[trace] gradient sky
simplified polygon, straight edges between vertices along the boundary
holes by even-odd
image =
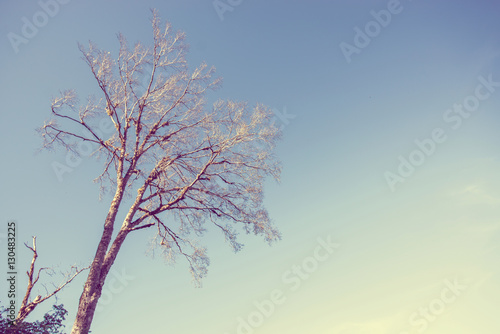
[[[225,85],[211,96],[262,103],[293,116],[284,123],[284,137],[278,149],[284,167],[281,184],[268,182],[265,201],[274,221],[284,235],[282,241],[270,247],[257,237],[241,236],[246,247],[235,255],[220,234],[210,231],[202,241],[208,248],[212,263],[202,288],[195,288],[183,260],[172,267],[146,253],[153,231],[144,230],[129,236],[111,272],[115,286],[106,290],[108,299],[94,318],[92,333],[303,334],[396,334],[411,333],[442,334],[499,333],[498,304],[500,297],[500,150],[500,84],[500,35],[499,4],[494,1],[374,1],[243,1],[219,17],[211,1],[112,1],[67,1],[16,53],[7,36],[11,32],[22,36],[23,16],[30,21],[42,8],[37,1],[1,0],[0,5],[0,54],[1,144],[0,233],[5,233],[7,220],[17,221],[20,245],[37,235],[41,266],[57,265],[62,271],[75,263],[82,265],[92,260],[110,200],[108,196],[99,202],[97,185],[92,183],[102,165],[87,158],[59,182],[50,164],[65,161],[64,151],[35,153],[42,143],[35,131],[50,115],[50,100],[62,90],[74,88],[82,99],[98,90],[76,46],[89,40],[117,55],[116,33],[121,32],[131,41],[151,41],[150,8],[157,8],[161,17],[186,33],[191,49],[188,60],[193,67],[203,61],[215,66]],[[355,46],[355,28],[376,27],[372,13],[389,8],[397,11],[379,31],[373,30],[370,43],[351,55],[349,63],[341,49],[341,42]],[[82,276],[61,292],[59,299],[69,311],[67,330],[71,328],[84,280]],[[424,157],[423,162],[391,189],[386,179],[387,172],[397,174],[401,160]],[[448,109],[473,100],[478,88],[483,99],[466,118]],[[419,155],[416,141],[428,143],[435,128],[443,134],[429,155]],[[341,245],[331,255],[324,250],[317,262],[318,237]],[[19,264],[27,268],[32,254],[19,245]],[[28,320],[38,320],[51,306],[46,302]],[[310,272],[300,277],[293,266],[306,267]],[[24,275],[19,275],[19,291],[27,284]],[[491,76],[494,85],[477,87]],[[260,312],[255,303],[274,309]],[[125,274],[129,279],[120,284],[116,277]],[[3,278],[1,301],[6,299]],[[241,321],[256,325],[244,329]],[[0,262],[6,268],[4,255]]]

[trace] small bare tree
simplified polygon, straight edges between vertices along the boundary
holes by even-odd
[[[68,91],[52,101],[52,117],[40,130],[44,139],[44,147],[50,148],[56,143],[78,155],[77,142],[95,145],[94,154],[104,159],[104,170],[96,180],[104,187],[111,187],[114,193],[104,225],[103,231],[81,296],[72,334],[88,333],[106,277],[129,233],[147,228],[156,230],[153,245],[159,248],[167,258],[174,260],[178,254],[187,258],[195,281],[199,281],[206,273],[209,262],[205,249],[189,235],[202,236],[208,222],[219,229],[236,252],[243,246],[237,240],[238,225],[246,232],[261,235],[270,243],[280,238],[280,234],[272,225],[263,204],[263,183],[267,175],[279,179],[280,167],[274,153],[274,146],[281,133],[273,124],[271,110],[263,105],[248,107],[246,103],[219,100],[206,109],[205,94],[220,85],[220,80],[213,78],[215,69],[202,65],[191,71],[186,62],[187,46],[184,33],[174,32],[169,24],[162,27],[156,11],[152,13],[153,43],[149,48],[138,42],[131,50],[122,34],[118,36],[120,48],[117,59],[113,60],[110,53],[99,49],[92,42],[87,49],[80,45],[80,49],[100,89],[101,99],[89,98],[88,103],[79,107],[75,92]],[[96,123],[99,115],[107,117],[113,122],[114,132],[109,138],[103,137],[96,129]],[[126,210],[126,215],[118,231],[114,230],[119,209]],[[81,128],[86,134],[78,134],[74,128]],[[131,196],[129,203],[126,194]]]
[[[25,242],[25,246],[33,252],[33,257],[29,269],[26,273],[28,277],[28,283],[25,295],[23,299],[13,325],[16,326],[22,323],[31,312],[41,303],[54,296],[63,289],[66,285],[70,283],[82,272],[90,268],[88,267],[78,269],[78,266],[72,266],[68,273],[65,274],[63,279],[57,286],[56,284],[51,292],[45,287],[46,293],[44,296],[38,295],[33,299],[31,296],[33,288],[38,283],[42,272],[48,272],[51,276],[54,272],[53,268],[46,267],[42,267],[37,270],[35,269],[36,261],[38,257],[38,253],[36,247],[36,237],[33,237],[32,246],[28,246]]]

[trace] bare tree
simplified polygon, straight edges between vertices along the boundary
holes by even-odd
[[[279,179],[280,167],[274,153],[275,144],[280,136],[280,130],[273,125],[271,109],[262,105],[250,107],[245,103],[219,100],[210,107],[206,107],[205,96],[207,91],[217,89],[221,80],[213,78],[215,70],[203,64],[191,71],[186,62],[187,46],[184,33],[174,32],[169,24],[162,26],[157,13],[152,11],[153,44],[149,48],[138,42],[131,50],[122,34],[118,35],[120,48],[117,59],[113,60],[110,53],[99,49],[92,42],[87,49],[80,45],[80,49],[100,89],[101,99],[89,98],[87,103],[79,107],[75,92],[66,91],[52,102],[52,118],[40,129],[47,149],[57,143],[78,155],[77,142],[95,145],[94,154],[104,160],[104,172],[96,179],[104,187],[110,187],[114,193],[101,237],[81,296],[72,334],[88,333],[106,277],[129,233],[143,229],[153,229],[156,236],[152,242],[172,261],[179,255],[186,257],[195,281],[199,281],[206,273],[209,262],[205,247],[200,246],[190,235],[202,236],[207,224],[217,227],[236,252],[243,246],[237,239],[238,230],[263,236],[268,243],[280,239],[280,234],[273,226],[263,205],[263,183],[267,175]],[[106,139],[96,129],[97,116],[108,116],[114,127],[114,133]],[[126,210],[126,215],[118,231],[114,230],[119,209]],[[77,128],[83,129],[85,134],[77,134]],[[141,86],[144,76],[146,84]],[[127,193],[131,198],[128,204]]]
[[[62,282],[58,285],[54,285],[54,289],[50,292],[45,288],[46,292],[45,296],[37,295],[33,300],[31,297],[32,290],[38,282],[40,278],[40,274],[45,271],[46,272],[53,273],[54,269],[46,267],[41,267],[36,272],[35,267],[36,261],[38,257],[38,253],[36,247],[36,237],[33,237],[32,246],[28,246],[25,242],[25,246],[33,252],[33,257],[29,269],[26,273],[28,277],[28,283],[26,292],[13,325],[17,325],[23,322],[28,315],[41,303],[55,295],[65,287],[65,286],[73,281],[75,277],[85,270],[89,269],[89,267],[79,269],[75,266],[72,266],[69,272],[64,275]]]

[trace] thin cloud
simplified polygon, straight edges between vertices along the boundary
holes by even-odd
[[[500,204],[500,197],[493,193],[481,182],[476,182],[476,183],[468,185],[457,191],[452,192],[449,194],[453,197],[459,198],[460,200],[470,204],[484,203],[492,205],[496,205]]]

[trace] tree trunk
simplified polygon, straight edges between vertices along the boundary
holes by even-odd
[[[89,332],[97,304],[97,302],[101,295],[102,289],[102,285],[98,284],[100,280],[100,266],[96,264],[95,259],[90,269],[90,273],[84,286],[83,292],[80,298],[76,318],[72,329],[71,334],[88,334]]]
[[[104,226],[104,230],[93,261],[80,299],[76,318],[72,329],[71,334],[88,334],[93,318],[98,301],[101,295],[103,286],[107,275],[112,264],[108,260],[105,266],[104,261],[108,254],[107,253],[111,240],[113,232],[113,227],[116,217],[124,192],[123,188],[119,184],[109,210]],[[116,257],[119,247],[113,249],[113,261]],[[124,241],[126,234],[120,233],[121,237],[121,243]]]

